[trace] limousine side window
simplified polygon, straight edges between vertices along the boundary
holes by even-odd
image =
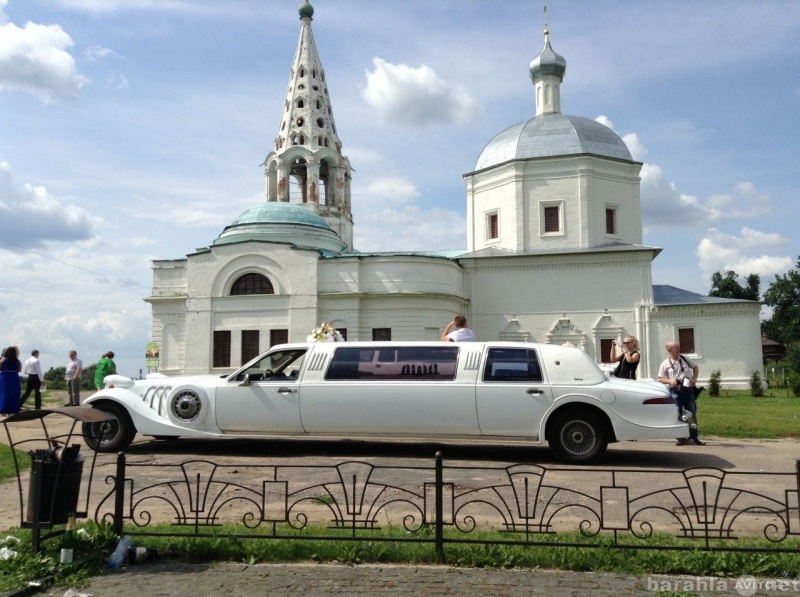
[[[455,379],[459,347],[439,347],[359,348],[345,347],[337,348],[325,375],[325,380],[368,380],[381,381],[388,380],[411,381],[419,380],[448,381]]]
[[[541,383],[543,380],[536,352],[535,350],[525,349],[491,348],[488,352],[484,373],[484,382],[529,382]]]
[[[246,374],[251,382],[262,381],[284,381],[297,379],[298,374],[307,349],[293,349],[269,353],[236,373],[233,379],[235,381],[243,381]]]

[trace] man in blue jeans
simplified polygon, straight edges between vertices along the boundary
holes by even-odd
[[[658,374],[658,381],[667,385],[670,393],[677,406],[679,419],[683,420],[683,412],[685,411],[690,414],[690,423],[689,438],[678,439],[678,445],[695,445],[702,446],[707,444],[699,440],[696,422],[697,418],[695,387],[698,378],[699,368],[695,363],[680,354],[680,345],[672,340],[665,345],[669,356],[660,366]]]

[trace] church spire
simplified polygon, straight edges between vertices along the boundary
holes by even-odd
[[[347,245],[348,249],[352,249],[352,219],[350,207],[350,187],[351,171],[349,160],[342,153],[342,144],[338,137],[325,74],[315,43],[311,26],[314,10],[308,0],[304,0],[298,11],[301,22],[300,34],[290,74],[287,91],[281,114],[280,123],[273,150],[265,159],[267,202],[291,202],[301,204],[319,213]]]
[[[546,4],[545,7],[544,49],[530,62],[530,76],[535,87],[536,105],[536,116],[561,113],[560,88],[566,69],[566,60],[552,49],[550,41],[546,15]]]

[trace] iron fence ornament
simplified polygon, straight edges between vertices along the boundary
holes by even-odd
[[[782,545],[784,539],[800,537],[800,460],[795,473],[735,472],[700,467],[681,470],[568,468],[525,464],[505,466],[446,466],[439,452],[430,464],[391,466],[351,460],[334,464],[219,465],[207,460],[192,460],[177,464],[129,463],[121,452],[117,461],[117,474],[106,479],[112,487],[96,507],[95,521],[111,521],[119,533],[126,521],[142,529],[137,534],[162,535],[145,527],[160,522],[187,529],[196,536],[209,536],[222,524],[240,524],[251,530],[264,529],[248,538],[289,538],[390,540],[382,530],[401,527],[407,535],[401,541],[434,542],[440,555],[445,543],[476,542],[469,534],[478,529],[502,531],[505,544],[597,547],[603,544],[620,548],[659,549],[661,534],[693,540],[683,548],[728,551],[764,551],[760,548],[737,547],[732,540],[760,534],[776,546],[766,550],[799,553],[797,545]],[[289,532],[306,530],[314,523],[343,533],[314,537]],[[556,534],[566,532],[585,538],[559,544]],[[422,529],[433,529],[434,539]]]

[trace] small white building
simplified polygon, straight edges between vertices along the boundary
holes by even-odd
[[[325,76],[311,30],[313,7],[306,0],[300,8],[300,36],[274,147],[265,159],[266,201],[238,216],[210,246],[179,259],[155,261],[152,297],[153,339],[160,346],[160,370],[165,374],[229,372],[276,343],[304,340],[310,330],[326,320],[351,340],[435,340],[455,314],[463,313],[480,340],[517,340],[576,345],[600,362],[607,360],[613,342],[628,334],[638,337],[641,347],[640,379],[656,377],[666,341],[679,340],[685,353],[699,365],[701,382],[719,368],[725,387],[746,387],[753,371],[762,369],[758,302],[711,298],[677,288],[652,285],[651,264],[662,249],[643,245],[639,171],[642,164],[633,160],[627,146],[611,129],[591,119],[560,114],[560,93],[567,62],[552,49],[546,29],[543,49],[529,65],[536,96],[534,117],[498,133],[480,152],[473,171],[464,175],[467,195],[467,251],[360,253],[353,246],[351,169],[337,132]]]

